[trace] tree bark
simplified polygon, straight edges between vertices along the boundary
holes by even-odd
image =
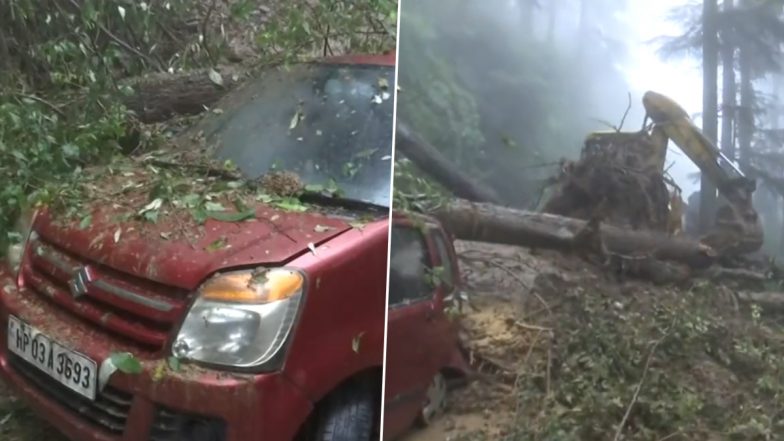
[[[433,213],[452,234],[458,239],[570,251],[583,251],[589,244],[581,239],[590,228],[591,222],[550,214],[536,213],[458,199],[442,207]],[[607,253],[632,259],[653,259],[678,262],[685,264],[692,268],[705,268],[711,265],[717,257],[712,249],[694,240],[680,236],[675,237],[653,232],[628,230],[608,225],[602,225],[597,228],[601,245]]]
[[[742,172],[747,173],[750,171],[751,160],[750,156],[751,152],[751,145],[754,129],[754,92],[752,84],[751,61],[748,49],[741,47],[739,55],[740,73],[740,103],[738,129],[739,153],[739,164]]]
[[[406,124],[398,120],[396,131],[396,150],[404,155],[438,182],[450,190],[456,196],[479,202],[485,202],[500,203],[500,198],[494,190],[474,180],[463,172],[436,148],[415,135]]]
[[[221,75],[222,85],[217,84],[209,77],[209,69],[202,69],[174,74],[164,73],[158,73],[126,80],[123,85],[130,86],[134,92],[123,99],[125,105],[136,113],[137,117],[141,122],[150,123],[165,121],[176,115],[191,115],[199,113],[216,102],[241,80],[243,76],[239,68],[232,66],[223,66],[215,69]]]
[[[702,50],[703,72],[703,134],[716,145],[717,141],[718,111],[717,84],[718,58],[718,41],[716,20],[717,16],[717,0],[703,0],[703,33]],[[709,229],[714,218],[714,213],[716,209],[716,187],[706,175],[702,174],[700,192],[700,221],[701,231],[705,232]]]
[[[722,48],[722,117],[721,140],[721,149],[725,156],[734,161],[737,160],[736,155],[733,135],[733,125],[735,117],[736,101],[735,62],[735,48],[734,43],[730,40],[729,31],[723,35]],[[724,0],[723,5],[723,11],[728,14],[733,8],[733,0]]]

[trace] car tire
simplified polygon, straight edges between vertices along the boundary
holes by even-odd
[[[440,371],[432,379],[426,393],[425,401],[419,415],[418,420],[421,426],[430,426],[444,411],[446,406],[448,389],[446,378]]]
[[[371,441],[376,413],[376,400],[371,390],[367,387],[349,387],[339,390],[326,402],[314,431],[313,441]]]

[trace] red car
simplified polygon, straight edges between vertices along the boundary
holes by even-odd
[[[0,269],[0,334],[0,374],[35,411],[72,439],[81,441],[158,440],[220,441],[371,440],[378,436],[382,378],[393,121],[394,55],[346,57],[267,70],[226,96],[206,118],[180,136],[182,141],[196,132],[219,144],[217,159],[230,159],[250,179],[274,169],[295,171],[306,185],[333,179],[341,189],[340,195],[314,192],[300,197],[312,207],[306,212],[284,210],[259,201],[253,220],[234,222],[207,219],[196,243],[165,237],[166,218],[152,226],[154,234],[126,231],[118,242],[110,204],[92,206],[92,222],[86,229],[43,210],[35,218],[16,275]],[[141,361],[142,373],[115,371],[117,356]],[[220,238],[225,246],[216,250],[207,246]]]
[[[460,305],[460,276],[452,238],[437,221],[428,217],[410,214],[403,215],[394,213],[390,241],[388,326],[384,412],[384,440],[396,439],[410,429],[416,422],[428,424],[441,413],[445,405],[448,386],[466,378],[470,369],[459,347],[457,327],[448,310]]]

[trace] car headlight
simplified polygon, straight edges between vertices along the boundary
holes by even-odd
[[[287,341],[296,318],[305,288],[305,277],[299,270],[285,268],[262,269],[229,272],[216,275],[204,283],[197,292],[198,296],[186,317],[171,350],[175,357],[216,365],[237,368],[274,368]]]

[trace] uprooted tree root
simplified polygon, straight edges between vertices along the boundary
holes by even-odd
[[[580,159],[575,162],[564,162],[556,182],[556,191],[543,207],[544,212],[586,220],[599,215],[608,222],[618,226],[666,232],[669,213],[669,195],[662,172],[664,158],[660,136],[643,132],[631,133],[594,133],[586,140]],[[601,205],[603,213],[597,213],[597,207]]]

